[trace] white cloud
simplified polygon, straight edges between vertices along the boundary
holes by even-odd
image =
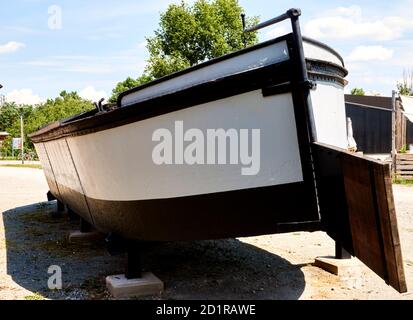
[[[25,47],[25,44],[13,41],[12,41],[0,46],[0,54],[4,54],[11,53],[18,51],[20,49]]]
[[[6,97],[6,101],[10,102],[14,102],[19,105],[36,105],[41,103],[45,100],[36,95],[35,95],[31,89],[23,89],[19,90],[14,90],[7,94]]]
[[[334,9],[326,11],[326,15],[333,16],[342,16],[351,17],[356,18],[354,17],[361,18],[362,16],[362,11],[361,7],[356,5],[351,5],[353,6],[345,7],[338,7]]]
[[[102,98],[108,99],[108,96],[106,92],[102,90],[100,91],[96,90],[93,86],[89,86],[80,91],[79,93],[80,97],[95,102],[99,101]]]
[[[318,39],[345,39],[366,37],[372,40],[376,40],[381,41],[398,39],[402,37],[404,32],[413,29],[413,20],[398,16],[387,16],[374,20],[367,20],[362,13],[362,9],[358,6],[352,6],[350,7],[340,7],[330,11],[325,12],[322,17],[311,20],[305,24],[304,33],[308,36]]]
[[[355,61],[374,61],[372,60],[380,61],[390,60],[393,56],[393,50],[384,47],[379,45],[374,46],[358,46],[352,50],[346,60],[354,62]]]

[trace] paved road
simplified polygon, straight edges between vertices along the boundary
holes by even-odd
[[[171,243],[150,248],[144,258],[144,265],[164,281],[166,289],[161,298],[170,299],[395,299],[413,299],[411,294],[401,296],[364,266],[350,277],[336,277],[312,265],[315,257],[330,255],[334,252],[334,242],[321,232],[311,233],[297,232],[297,233],[218,241],[207,241],[188,243]],[[122,273],[123,267],[123,256],[113,257],[108,255],[102,244],[79,247],[67,244],[65,240],[66,233],[77,226],[65,217],[57,219],[49,215],[55,208],[55,204],[38,204],[46,199],[47,186],[41,169],[0,167],[0,299],[30,299],[44,297],[55,299],[108,299],[104,284],[105,275]],[[413,288],[413,186],[394,186],[406,271],[410,288]],[[51,265],[60,265],[63,272],[63,291],[51,292],[47,287],[47,268]]]

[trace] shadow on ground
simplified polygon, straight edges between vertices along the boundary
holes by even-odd
[[[143,258],[144,268],[153,272],[165,282],[165,292],[159,297],[151,297],[147,299],[298,299],[305,289],[305,278],[300,266],[295,266],[278,256],[256,247],[234,239],[230,240],[168,243],[152,245],[146,249]],[[77,229],[77,223],[72,221],[65,215],[53,217],[56,207],[55,201],[27,206],[3,212],[5,235],[5,248],[7,252],[7,272],[17,284],[34,293],[26,299],[43,297],[53,299],[109,299],[105,286],[105,276],[115,274],[123,273],[124,263],[124,255],[114,257],[109,255],[103,243],[80,245],[69,244],[66,239],[69,231]],[[50,291],[47,284],[49,277],[48,268],[53,265],[61,266],[63,275],[63,289],[59,291]]]

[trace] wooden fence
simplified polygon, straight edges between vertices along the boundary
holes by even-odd
[[[367,154],[384,154],[391,153],[392,147],[392,109],[377,108],[366,106],[362,106],[352,103],[346,103],[346,114],[352,121],[354,137],[359,151],[362,151]]]
[[[396,177],[404,179],[413,180],[413,154],[397,154],[396,159]]]
[[[346,95],[346,115],[352,120],[354,136],[358,146],[358,150],[368,154],[387,154],[392,152],[392,97],[358,96]],[[397,151],[410,144],[413,144],[413,123],[407,120],[407,118],[403,115],[400,101],[396,99],[395,126],[395,146]]]

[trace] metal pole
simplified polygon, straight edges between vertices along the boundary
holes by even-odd
[[[244,32],[250,32],[257,31],[261,29],[269,26],[283,21],[287,19],[291,18],[291,16],[296,14],[297,13],[301,14],[301,11],[298,9],[293,9],[295,8],[288,10],[287,12],[279,16],[269,20],[256,25],[248,28],[245,28]]]
[[[396,91],[393,90],[392,93],[392,158],[393,172],[395,175],[397,171],[396,164],[396,156],[397,152],[396,147]]]
[[[351,259],[351,255],[342,247],[340,243],[336,241],[335,244],[335,258],[338,259]]]
[[[310,89],[313,84],[309,81],[308,77],[307,66],[304,52],[302,35],[300,25],[299,18],[302,12],[298,9],[291,9],[287,11],[287,13],[291,20],[291,23],[294,39],[296,46],[297,63],[299,64],[299,81],[301,86],[304,86],[303,91],[303,97],[307,106],[311,106],[311,102]],[[315,129],[310,120],[311,115],[310,110],[306,110],[307,116],[307,123],[311,142],[317,141],[317,137]]]
[[[22,160],[22,164],[24,164],[24,131],[23,114],[23,110],[22,108],[20,115],[21,134],[21,152]]]

